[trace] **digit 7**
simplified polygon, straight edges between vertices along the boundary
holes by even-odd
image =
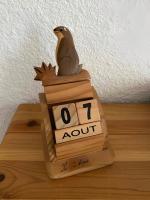
[[[91,118],[91,103],[85,103],[87,104],[83,104],[83,108],[87,108],[87,119],[90,120]]]
[[[100,121],[100,118],[99,107],[98,103],[96,99],[90,99],[92,100],[81,101],[76,103],[77,113],[78,113],[79,123],[82,124],[93,122]]]

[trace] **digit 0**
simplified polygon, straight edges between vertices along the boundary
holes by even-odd
[[[71,119],[71,118],[68,108],[65,107],[61,109],[61,116],[64,123],[66,124],[70,123]]]

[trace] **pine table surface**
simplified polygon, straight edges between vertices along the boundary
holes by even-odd
[[[7,133],[0,147],[0,199],[54,199],[83,199],[120,200],[141,200],[145,199],[150,200],[150,104],[103,104],[104,113],[107,121],[110,143],[115,153],[115,163],[110,166],[96,170],[66,178],[57,180],[49,180],[45,167],[40,129],[41,117],[40,104],[21,104],[18,108],[13,118]]]

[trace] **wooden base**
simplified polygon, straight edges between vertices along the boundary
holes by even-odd
[[[110,165],[112,164],[114,160],[114,156],[112,150],[108,147],[102,150],[99,150],[87,153],[88,154],[82,154],[79,156],[72,158],[64,159],[60,159],[60,160],[56,158],[51,162],[47,162],[46,165],[47,170],[50,178],[55,179],[62,178],[74,175],[80,173],[90,171],[96,169],[101,168],[105,166]]]
[[[107,165],[111,165],[114,161],[114,154],[109,144],[106,139],[106,141],[102,150],[100,147],[98,150],[94,150],[86,153],[81,153],[81,154],[77,156],[73,156],[66,158],[61,158],[57,157],[53,148],[52,147],[50,151],[48,150],[45,135],[44,129],[44,125],[43,123],[41,127],[42,133],[43,142],[44,148],[44,152],[46,164],[46,168],[49,176],[51,179],[55,179],[62,178],[89,171],[107,166]]]
[[[72,157],[68,158],[57,158],[54,149],[51,149],[50,153],[48,153],[45,136],[44,129],[44,125],[42,125],[42,131],[44,146],[44,151],[46,163],[46,167],[48,174],[50,178],[55,179],[62,178],[74,175],[80,173],[89,171],[107,166],[107,165],[111,165],[114,161],[114,154],[108,142],[105,142],[104,148],[103,149],[95,150],[91,152],[83,153],[77,156]]]

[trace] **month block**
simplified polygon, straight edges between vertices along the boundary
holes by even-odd
[[[102,134],[102,130],[101,123],[99,122],[92,122],[94,123],[90,123],[82,125],[74,126],[69,128],[58,130],[55,131],[55,135],[56,143],[62,143],[70,141],[79,139],[100,134]],[[92,138],[91,139],[92,141]]]
[[[91,99],[93,100],[90,100],[78,102],[76,104],[78,115],[80,125],[81,124],[83,124],[96,121],[100,121],[100,116],[99,109],[98,105],[99,107],[97,100],[95,99]]]
[[[78,119],[76,108],[75,104],[73,103],[69,103],[71,104],[66,104],[55,106],[52,107],[54,119],[55,121],[56,129],[61,129],[77,125],[79,124]]]

